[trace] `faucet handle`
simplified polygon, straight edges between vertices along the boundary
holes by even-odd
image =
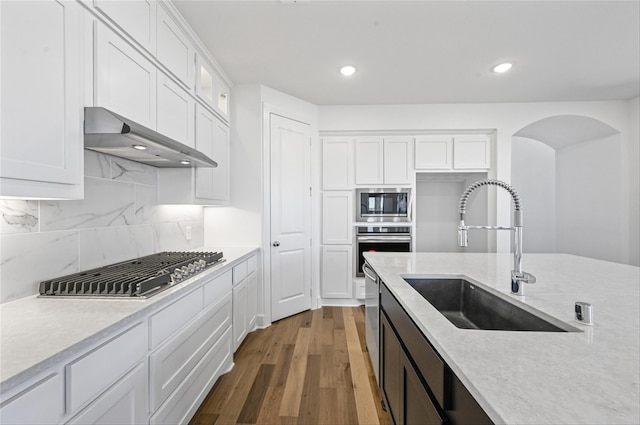
[[[524,296],[524,287],[523,283],[536,283],[536,277],[529,273],[523,271],[521,272],[517,272],[513,269],[511,272],[511,290],[512,294],[518,295],[520,296]]]

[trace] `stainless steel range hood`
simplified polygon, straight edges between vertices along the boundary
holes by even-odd
[[[216,167],[217,163],[206,155],[190,147],[130,120],[102,107],[85,107],[84,133],[85,148],[99,152],[116,156],[157,167],[170,168]]]

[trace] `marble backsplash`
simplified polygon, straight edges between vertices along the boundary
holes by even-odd
[[[159,169],[119,158],[85,150],[85,196],[83,200],[0,200],[0,304],[37,293],[39,281],[166,250],[186,250],[201,247],[204,243],[204,207],[189,205],[159,205],[157,186]],[[191,241],[186,238],[186,227],[191,227]]]

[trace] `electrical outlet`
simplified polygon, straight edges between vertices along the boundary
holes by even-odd
[[[185,237],[187,241],[190,241],[192,238],[192,228],[191,226],[187,226],[185,229]]]

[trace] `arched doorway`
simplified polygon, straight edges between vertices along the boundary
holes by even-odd
[[[524,247],[525,252],[552,252],[567,253],[617,262],[623,261],[624,201],[623,171],[624,165],[622,136],[619,131],[601,121],[586,116],[562,115],[545,118],[528,125],[515,133],[512,139],[512,184],[517,188],[526,204],[523,208],[526,214],[525,220]]]

